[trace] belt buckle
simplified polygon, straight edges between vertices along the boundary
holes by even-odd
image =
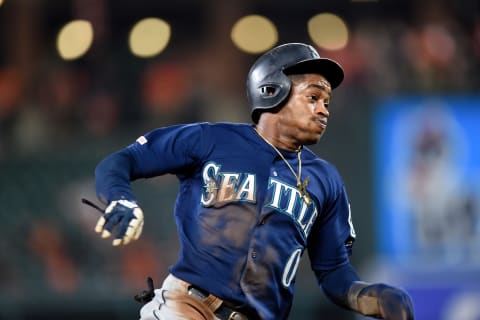
[[[243,314],[239,312],[235,311],[232,311],[227,320],[248,320],[248,318]]]
[[[190,286],[187,291],[188,295],[192,296],[200,300],[203,300],[207,298],[208,296],[208,294],[207,294],[201,290],[193,286]]]
[[[229,316],[227,320],[235,320],[237,315],[241,315],[237,312],[235,311],[233,311]]]

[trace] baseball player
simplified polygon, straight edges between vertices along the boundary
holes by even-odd
[[[97,196],[108,206],[94,229],[104,238],[113,237],[113,246],[126,245],[140,236],[144,221],[144,214],[129,185],[132,180],[170,174],[177,175],[180,184],[174,212],[180,244],[178,259],[169,269],[169,274],[159,289],[153,290],[151,280],[143,298],[145,304],[140,311],[140,320],[169,319],[259,319],[270,320],[287,319],[292,303],[297,268],[303,253],[307,251],[319,286],[335,304],[364,315],[393,320],[413,319],[412,303],[406,291],[387,285],[362,282],[349,261],[355,236],[348,197],[341,177],[333,165],[317,157],[307,146],[318,142],[326,128],[330,112],[329,106],[332,90],[343,81],[344,71],[335,61],[321,57],[312,46],[300,43],[288,43],[274,48],[260,57],[251,68],[247,81],[247,94],[251,109],[252,123],[198,123],[158,128],[138,138],[135,143],[108,156],[99,163],[95,171]]]

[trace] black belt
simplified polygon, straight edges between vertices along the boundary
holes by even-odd
[[[249,320],[245,315],[234,309],[229,307],[223,302],[214,312],[217,318],[221,320]],[[209,296],[209,293],[201,289],[191,285],[188,289],[188,293],[189,295],[198,299],[203,300]]]

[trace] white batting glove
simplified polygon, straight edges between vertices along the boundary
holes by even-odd
[[[96,225],[95,230],[96,233],[101,233],[101,238],[110,238],[113,228],[117,226],[117,232],[115,238],[112,242],[113,246],[126,245],[133,240],[137,240],[140,236],[143,230],[144,218],[143,212],[139,206],[134,202],[122,199],[110,202],[103,215],[99,219]]]

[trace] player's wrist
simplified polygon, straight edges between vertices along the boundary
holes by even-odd
[[[351,309],[364,315],[373,316],[377,316],[381,314],[378,307],[378,298],[376,294],[368,293],[367,292],[371,286],[371,284],[366,282],[360,281],[354,281],[350,287],[347,297],[348,301],[348,305]]]
[[[136,204],[134,205],[138,206],[138,201],[132,194],[118,193],[112,193],[109,197],[108,203],[113,203],[111,202],[115,201],[121,204],[125,203],[127,207],[128,206],[131,206],[131,204]]]

